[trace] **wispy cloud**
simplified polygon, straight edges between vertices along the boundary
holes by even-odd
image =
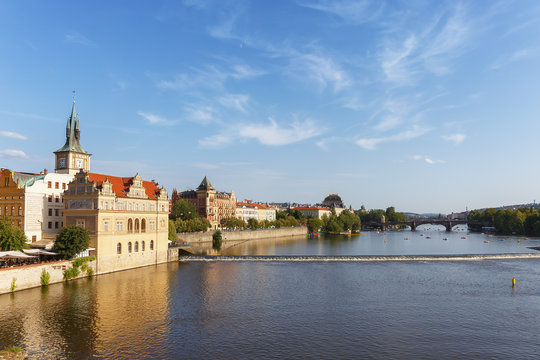
[[[390,34],[397,35],[398,39],[388,38],[384,43],[383,49],[379,55],[380,65],[386,80],[390,82],[402,85],[409,85],[417,80],[418,75],[428,72],[438,75],[443,75],[449,72],[451,68],[450,60],[460,56],[464,50],[464,45],[469,38],[470,21],[463,6],[457,5],[454,9],[438,14],[432,22],[419,31],[415,32],[408,32],[404,37],[397,28]]]
[[[199,141],[199,144],[204,147],[220,147],[239,140],[243,141],[248,140],[256,140],[263,145],[276,146],[286,145],[302,141],[319,135],[325,130],[309,119],[302,121],[295,121],[286,127],[279,126],[274,119],[270,118],[268,124],[240,124],[225,128],[218,134],[207,137]]]
[[[249,98],[249,96],[244,94],[228,94],[219,98],[218,100],[220,104],[226,107],[234,109],[247,114],[247,109]]]
[[[351,85],[352,81],[343,69],[333,60],[331,58],[309,53],[304,54],[299,54],[293,57],[291,62],[293,71],[296,74],[305,74],[312,81],[318,84],[322,89],[326,88],[329,84],[333,86],[334,91],[337,92]]]
[[[466,135],[461,133],[455,133],[457,134],[453,134],[444,136],[441,137],[445,140],[452,142],[456,145],[462,144],[466,137]]]
[[[403,120],[398,117],[394,116],[388,116],[383,118],[380,122],[373,127],[375,130],[382,131],[388,131],[393,129],[400,125],[403,121]]]
[[[176,123],[176,121],[166,119],[158,115],[141,111],[138,111],[137,114],[145,119],[149,124],[154,125],[171,125]]]
[[[27,140],[28,138],[28,137],[14,132],[8,131],[0,131],[0,135],[11,138],[21,140]]]
[[[423,161],[426,163],[432,165],[445,163],[441,160],[434,160],[428,156],[414,155],[415,156],[411,156],[410,158],[415,161]]]
[[[220,121],[218,117],[218,114],[216,110],[210,106],[203,106],[191,105],[186,108],[187,113],[186,118],[190,121],[204,125],[212,123],[219,123]]]
[[[231,77],[232,77],[236,79],[241,79],[257,77],[265,74],[267,72],[257,69],[253,68],[247,65],[235,65],[232,69]]]
[[[228,76],[227,73],[217,67],[212,65],[209,65],[199,69],[195,68],[190,69],[189,73],[182,73],[175,76],[169,80],[162,80],[157,82],[156,86],[165,89],[177,90],[200,89],[222,89],[224,83]]]
[[[394,135],[384,137],[362,138],[356,140],[355,143],[359,146],[367,150],[375,150],[378,145],[382,143],[394,142],[398,142],[410,140],[416,138],[425,134],[431,130],[426,127],[415,125],[412,129],[400,132]]]
[[[360,24],[373,21],[377,19],[381,13],[384,7],[384,2],[365,0],[361,1],[353,0],[333,0],[331,1],[325,0],[314,2],[309,2],[301,4],[302,6],[329,13],[338,16],[346,21],[347,23]]]
[[[497,70],[501,68],[509,65],[515,62],[533,57],[534,53],[531,49],[523,49],[516,51],[509,55],[501,57],[494,62],[490,67],[491,70]]]
[[[3,150],[0,150],[0,157],[7,158],[11,158],[26,159],[30,158],[28,156],[24,151],[12,149],[7,149]]]
[[[66,43],[70,43],[83,45],[91,47],[96,47],[97,45],[95,42],[89,39],[80,33],[75,31],[70,31],[65,34],[64,35],[64,40]]]

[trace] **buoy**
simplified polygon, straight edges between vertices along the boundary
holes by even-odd
[[[516,279],[514,278],[512,278],[512,287],[515,287]]]

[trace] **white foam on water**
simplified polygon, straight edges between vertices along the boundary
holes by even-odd
[[[494,260],[519,259],[540,259],[540,254],[473,254],[469,255],[414,255],[392,256],[292,256],[288,255],[284,256],[258,256],[254,255],[244,256],[181,256],[178,261],[187,262],[286,262],[373,262],[396,261],[471,261]]]

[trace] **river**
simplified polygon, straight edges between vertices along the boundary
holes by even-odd
[[[362,236],[337,236],[312,239],[283,239],[245,243],[223,250],[222,254],[232,257],[251,255],[282,257],[292,257],[293,261],[184,261],[136,269],[0,296],[0,346],[19,345],[27,350],[32,359],[77,359],[96,358],[119,359],[179,359],[329,358],[336,359],[380,358],[414,359],[497,358],[537,358],[540,351],[537,335],[540,331],[540,259],[514,259],[510,256],[495,260],[451,260],[454,255],[477,254],[512,254],[537,253],[528,247],[540,246],[540,240],[474,234],[431,231],[367,233]],[[383,258],[376,261],[329,262],[323,259],[342,255],[364,257],[375,256]],[[448,260],[413,260],[418,255],[448,256]],[[409,256],[411,261],[385,261],[384,256]],[[302,256],[311,261],[294,261],[294,256]],[[511,286],[511,278],[516,278],[516,287]]]

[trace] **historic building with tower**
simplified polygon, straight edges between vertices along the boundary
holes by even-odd
[[[196,190],[190,190],[179,193],[180,198],[193,204],[197,207],[198,212],[200,216],[209,220],[212,228],[217,229],[220,225],[221,218],[222,219],[236,216],[236,198],[234,192],[229,193],[217,191],[212,185],[206,176],[204,178]]]

